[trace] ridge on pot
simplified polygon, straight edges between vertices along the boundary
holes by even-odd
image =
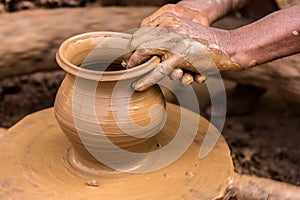
[[[141,65],[131,69],[123,69],[120,64],[131,36],[130,34],[110,32],[92,32],[75,36],[68,39],[60,46],[56,57],[58,63],[67,73],[58,91],[54,106],[56,119],[61,128],[72,144],[73,151],[69,160],[72,166],[82,169],[81,164],[88,165],[92,168],[101,170],[105,169],[114,168],[119,170],[128,171],[133,168],[137,167],[142,157],[136,155],[136,153],[151,151],[154,141],[153,136],[164,126],[166,115],[164,97],[158,85],[154,86],[142,93],[132,91],[131,84],[143,75],[153,69],[159,61],[159,58],[153,58]],[[126,152],[132,152],[130,155]]]

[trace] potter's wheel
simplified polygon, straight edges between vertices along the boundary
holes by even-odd
[[[218,142],[208,156],[201,160],[198,158],[199,150],[209,124],[204,118],[199,117],[200,123],[198,134],[193,143],[180,159],[169,166],[160,170],[144,174],[130,174],[130,173],[91,175],[77,171],[71,167],[66,158],[71,145],[59,127],[54,117],[53,107],[30,115],[8,130],[4,137],[0,138],[0,199],[104,199],[126,199],[130,200],[137,199],[165,199],[173,200],[178,199],[213,199],[222,196],[229,184],[230,179],[233,175],[233,166],[229,149],[222,135]],[[168,116],[177,116],[180,111],[179,107],[172,104],[167,104],[167,108]],[[180,123],[179,119],[167,118],[166,127],[162,130],[172,130],[172,125]],[[172,134],[165,131],[165,133],[159,134],[163,137]],[[188,111],[193,115],[192,111]]]

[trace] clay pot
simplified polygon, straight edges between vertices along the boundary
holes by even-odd
[[[92,166],[92,168],[103,168],[103,165],[99,165],[99,160],[103,161],[111,163],[129,167],[133,167],[139,161],[135,158],[120,156],[120,150],[132,152],[147,152],[152,145],[151,141],[153,136],[161,129],[164,123],[166,115],[165,106],[165,101],[159,86],[154,86],[144,92],[134,92],[131,87],[132,83],[154,68],[159,61],[159,58],[153,58],[144,64],[131,69],[124,69],[121,65],[122,58],[130,39],[131,35],[129,34],[110,32],[92,32],[75,36],[65,41],[60,47],[57,53],[56,59],[61,68],[67,73],[58,91],[55,102],[55,114],[57,121],[64,133],[71,142],[73,150],[70,154],[71,155],[70,162],[78,166],[87,165]]]

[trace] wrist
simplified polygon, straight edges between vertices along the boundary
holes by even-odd
[[[257,65],[257,60],[254,59],[254,54],[261,46],[249,37],[247,37],[247,33],[238,29],[234,30],[230,30],[230,38],[231,43],[226,49],[229,59],[236,63],[237,63],[244,69],[250,68],[256,65]]]
[[[224,30],[215,28],[209,28],[210,30],[210,35],[212,36],[208,41],[206,45],[207,49],[207,53],[208,52],[215,63],[219,71],[225,71],[229,70],[236,71],[241,70],[246,68],[238,62],[240,61],[234,59],[234,55],[236,55],[236,50],[235,43],[233,40],[232,32],[228,30]]]

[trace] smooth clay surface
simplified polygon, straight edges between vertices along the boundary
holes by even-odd
[[[8,132],[0,141],[0,159],[1,163],[0,186],[0,199],[100,199],[110,200],[119,199],[129,200],[140,199],[146,200],[161,199],[169,200],[182,199],[214,199],[222,196],[225,192],[234,175],[232,162],[227,144],[218,131],[196,113],[172,104],[166,104],[159,86],[154,86],[142,93],[133,91],[131,87],[132,83],[155,67],[160,59],[154,57],[146,63],[131,69],[114,71],[103,71],[108,63],[120,64],[119,58],[123,55],[131,35],[108,32],[95,32],[75,36],[65,41],[61,46],[57,54],[57,62],[67,73],[57,94],[54,109],[48,109],[29,116],[24,119],[12,128]],[[203,143],[206,133],[211,137],[220,137],[212,150],[203,158],[199,158],[200,149],[202,145],[207,148],[211,141]]]
[[[151,70],[159,60],[158,58],[153,58],[146,63],[135,68],[127,70],[105,71],[107,67],[114,68],[112,67],[122,68],[120,59],[125,51],[131,35],[127,34],[111,32],[92,32],[73,37],[65,41],[61,46],[57,54],[57,59],[58,63],[67,73],[58,91],[54,107],[57,120],[63,131],[74,146],[74,154],[77,158],[77,163],[84,163],[87,165],[97,164],[92,168],[98,168],[99,164],[94,158],[95,155],[104,156],[107,161],[119,165],[124,165],[124,163],[137,162],[126,156],[121,155],[114,149],[114,145],[123,149],[134,152],[139,152],[148,151],[150,146],[153,142],[150,136],[158,132],[165,120],[165,101],[162,92],[158,86],[154,86],[145,92],[141,93],[133,91],[131,87],[132,83],[144,74]],[[115,63],[111,67],[110,63]],[[85,149],[88,148],[89,152]]]
[[[161,199],[169,200],[184,199],[212,199],[222,196],[229,184],[230,179],[233,175],[233,167],[229,149],[223,137],[221,136],[211,152],[203,159],[198,158],[199,150],[209,125],[208,121],[197,115],[200,121],[197,135],[193,143],[183,155],[171,165],[165,168],[149,173],[141,174],[119,173],[114,174],[104,173],[96,175],[86,174],[71,167],[68,161],[67,155],[70,150],[71,144],[62,132],[57,123],[54,116],[53,109],[51,108],[28,116],[13,127],[8,130],[8,134],[0,140],[0,160],[1,164],[0,183],[0,199],[75,199],[100,199],[111,200],[120,199],[129,200],[142,199],[146,200]],[[180,123],[179,117],[173,117],[180,115],[180,108],[172,104],[167,104],[167,113],[168,117],[164,129],[155,138],[156,142],[164,143],[174,136],[174,131]],[[186,109],[188,116],[195,116],[196,114]],[[187,132],[187,137],[191,134]],[[160,148],[156,146],[152,148]]]
[[[2,128],[0,126],[0,138],[3,137],[7,130],[8,129]]]

